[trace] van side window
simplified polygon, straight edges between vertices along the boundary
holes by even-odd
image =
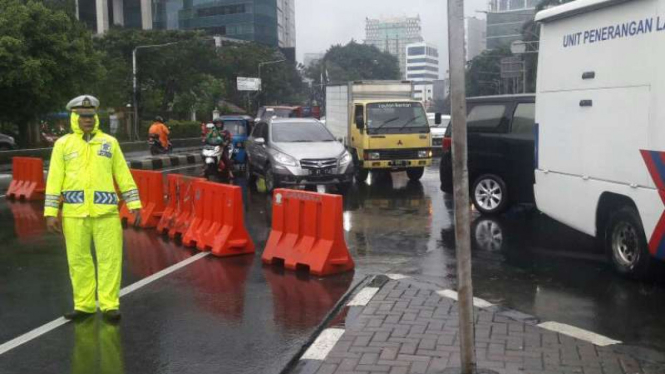
[[[505,119],[506,105],[502,104],[480,104],[472,107],[467,116],[467,125],[470,132],[500,132],[500,126],[504,123]]]
[[[516,134],[533,134],[533,129],[535,121],[535,103],[520,103],[515,110],[513,118],[511,133]]]

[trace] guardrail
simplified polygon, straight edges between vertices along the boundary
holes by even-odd
[[[52,147],[47,148],[23,149],[7,151],[0,151],[0,164],[11,164],[13,157],[34,157],[46,160],[50,158]],[[201,138],[197,137],[195,138],[175,139],[171,139],[175,151],[179,148],[198,146],[201,145]],[[146,141],[141,141],[137,142],[129,142],[119,143],[123,152],[133,152],[137,151],[148,150],[148,146]]]

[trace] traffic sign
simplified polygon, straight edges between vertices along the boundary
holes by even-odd
[[[261,91],[261,78],[237,77],[237,91]]]

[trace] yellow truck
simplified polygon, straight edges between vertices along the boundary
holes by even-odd
[[[426,167],[432,164],[430,130],[426,113],[421,102],[413,99],[413,84],[409,81],[356,81],[339,85],[327,85],[326,90],[326,125],[336,138],[344,143],[354,159],[357,181],[364,182],[371,170],[406,171],[410,180],[420,180]]]

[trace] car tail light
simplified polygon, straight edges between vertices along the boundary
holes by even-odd
[[[443,139],[442,146],[443,152],[448,152],[451,150],[452,144],[452,138],[450,137],[444,137]]]

